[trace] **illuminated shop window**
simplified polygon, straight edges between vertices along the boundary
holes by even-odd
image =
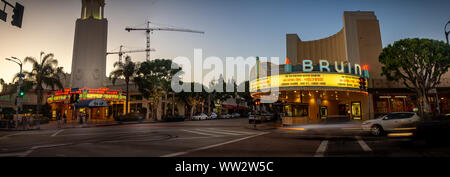
[[[288,117],[303,117],[308,116],[308,105],[287,105],[283,107],[283,113]]]

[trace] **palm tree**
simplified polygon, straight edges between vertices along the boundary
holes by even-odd
[[[54,58],[54,54],[50,53],[46,55],[42,51],[40,61],[39,63],[34,57],[26,57],[24,61],[26,63],[32,63],[32,71],[24,71],[23,73],[25,76],[25,81],[31,84],[34,88],[34,90],[37,96],[37,115],[39,120],[39,116],[42,104],[42,101],[44,93],[44,89],[50,87],[54,91],[56,87],[59,89],[64,89],[63,85],[61,81],[61,76],[65,77],[66,76],[63,70],[63,67],[58,67],[58,61]],[[18,73],[13,81],[18,79]],[[40,125],[40,120],[38,122],[38,129]]]
[[[0,94],[3,93],[5,88],[4,89],[5,84],[6,84],[2,78],[0,78]]]
[[[119,61],[113,64],[116,69],[110,73],[109,79],[112,80],[113,85],[115,85],[117,79],[121,79],[121,78],[125,79],[126,87],[126,110],[125,114],[128,114],[129,91],[129,83],[136,75],[137,70],[138,68],[137,66],[138,64],[132,61],[130,56],[126,56],[125,61],[125,63]]]

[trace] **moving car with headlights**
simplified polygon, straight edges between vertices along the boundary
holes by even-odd
[[[412,131],[416,130],[415,124],[419,122],[420,118],[415,112],[393,112],[395,113],[390,113],[380,118],[372,120],[369,120],[362,123],[362,130],[366,132],[370,132],[373,135],[377,136],[384,135],[387,133],[410,133],[412,136]]]
[[[194,116],[193,115],[192,120],[205,120],[209,117],[204,113],[199,114],[201,115]]]

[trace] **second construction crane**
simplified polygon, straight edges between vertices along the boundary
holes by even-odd
[[[122,61],[123,54],[130,53],[146,52],[155,51],[155,49],[151,49],[137,50],[123,51],[123,47],[125,46],[121,45],[119,51],[120,52],[107,52],[107,55],[114,54],[118,54],[119,56],[119,62],[123,62]]]
[[[170,31],[183,32],[198,33],[205,34],[203,33],[205,32],[201,31],[186,29],[175,28],[165,27],[155,27],[151,28],[150,26],[151,22],[149,20],[147,23],[147,27],[145,28],[133,28],[127,27],[125,30],[129,32],[137,30],[144,31],[146,32],[147,43],[146,50],[146,59],[149,60],[150,60],[150,50],[151,52],[150,45],[150,35],[152,31]]]

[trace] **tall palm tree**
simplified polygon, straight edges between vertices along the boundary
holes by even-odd
[[[42,105],[42,101],[44,93],[44,89],[48,88],[50,87],[54,92],[55,88],[62,89],[64,88],[62,82],[62,77],[66,77],[62,67],[58,67],[58,61],[54,58],[54,54],[50,53],[45,55],[42,51],[40,61],[38,61],[33,57],[26,57],[24,60],[25,63],[32,63],[32,71],[24,71],[23,73],[25,76],[25,82],[31,83],[37,96],[37,112],[38,120]],[[19,79],[17,74],[14,79],[15,80]],[[40,121],[38,121],[38,129],[40,124],[39,125]]]
[[[126,109],[125,114],[128,114],[129,91],[129,83],[136,75],[138,68],[137,66],[138,64],[132,61],[130,56],[126,56],[125,61],[124,63],[119,61],[113,64],[116,69],[110,73],[109,79],[112,80],[113,85],[115,85],[117,79],[124,79],[126,84]]]
[[[2,78],[0,78],[0,94],[3,93],[5,88],[4,87],[5,83],[6,84]]]

